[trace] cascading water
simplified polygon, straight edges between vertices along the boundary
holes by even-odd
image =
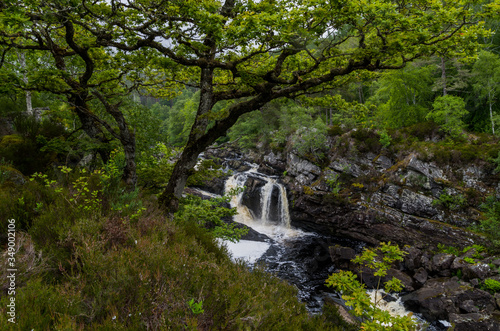
[[[237,243],[226,243],[234,258],[246,260],[252,266],[257,262],[263,262],[267,270],[297,287],[299,291],[299,298],[306,303],[310,312],[315,313],[320,312],[324,296],[329,294],[324,292],[324,284],[329,274],[335,271],[329,253],[329,247],[339,243],[345,246],[355,246],[359,252],[363,245],[345,239],[326,237],[313,233],[306,233],[291,227],[286,188],[275,178],[257,172],[257,165],[251,165],[251,169],[245,172],[236,172],[228,178],[225,184],[225,190],[226,194],[235,189],[245,187],[244,191],[240,190],[231,200],[231,206],[237,209],[238,214],[234,217],[234,221],[248,226],[260,233],[264,234],[269,238],[264,241],[241,240]],[[408,314],[400,302],[386,304],[384,308],[395,314]]]
[[[228,178],[225,184],[225,190],[226,194],[233,190],[247,186],[247,190],[240,192],[232,197],[231,202],[231,207],[237,208],[238,214],[234,217],[234,221],[244,224],[276,240],[283,236],[288,237],[293,237],[304,233],[291,228],[286,189],[282,184],[278,183],[276,179],[257,172],[255,165],[251,169],[243,173],[236,173],[232,176]],[[248,184],[249,180],[253,182],[251,194],[248,193]]]

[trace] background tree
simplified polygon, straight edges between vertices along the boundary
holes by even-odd
[[[125,163],[123,177],[128,186],[134,186],[137,180],[136,175],[135,156],[136,152],[135,137],[120,109],[124,97],[143,83],[143,71],[129,55],[104,48],[97,43],[99,38],[81,29],[79,25],[86,18],[80,2],[48,2],[41,0],[28,3],[12,1],[1,10],[2,25],[6,28],[2,31],[0,43],[8,49],[17,50],[23,54],[37,52],[49,57],[48,66],[31,70],[28,74],[25,69],[20,72],[22,78],[17,80],[19,89],[27,91],[45,91],[57,95],[64,96],[72,111],[77,115],[83,130],[93,139],[100,143],[98,151],[103,161],[107,162],[110,150],[109,142],[114,138],[121,143],[125,156]],[[142,53],[137,52],[133,55],[136,62],[139,57],[143,63],[148,62]],[[97,104],[92,100],[98,100]]]
[[[500,56],[491,52],[486,51],[482,51],[479,56],[473,67],[472,73],[473,87],[479,98],[486,101],[488,107],[492,133],[495,134],[495,122],[493,108],[500,90]]]
[[[459,135],[465,127],[465,123],[461,119],[468,113],[465,107],[465,103],[463,99],[459,97],[447,94],[436,98],[433,104],[433,109],[426,117],[426,118],[434,121],[441,126],[442,130],[455,137]]]

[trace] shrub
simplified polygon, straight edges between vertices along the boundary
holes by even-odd
[[[387,330],[387,325],[391,325],[391,329],[396,330],[416,330],[416,325],[410,316],[392,316],[387,312],[379,308],[379,303],[383,298],[381,295],[377,300],[377,294],[373,303],[366,292],[365,285],[350,271],[341,271],[330,275],[326,282],[327,287],[333,287],[342,293],[342,298],[348,306],[352,307],[351,313],[361,318],[361,328],[365,330]],[[379,278],[379,285],[382,278],[386,276],[389,269],[394,262],[403,260],[403,257],[406,252],[402,251],[396,246],[382,242],[377,249],[373,250],[365,248],[362,253],[351,261],[365,267],[374,270],[374,275]],[[399,279],[394,277],[388,281],[384,285],[386,292],[402,291],[403,285]],[[379,287],[376,288],[377,292],[379,291]]]
[[[485,279],[481,287],[484,290],[494,293],[500,292],[500,282],[496,280],[489,278],[487,279]]]

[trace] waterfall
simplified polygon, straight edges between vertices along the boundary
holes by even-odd
[[[232,176],[228,178],[225,184],[225,190],[226,194],[232,190],[240,187],[247,186],[244,192],[240,192],[231,198],[231,206],[237,209],[238,213],[234,218],[235,222],[242,223],[255,229],[260,232],[272,237],[285,235],[288,236],[295,236],[299,231],[291,229],[286,188],[274,178],[257,172],[257,165],[251,169],[242,173],[235,172]],[[252,187],[248,187],[249,183],[253,184]]]

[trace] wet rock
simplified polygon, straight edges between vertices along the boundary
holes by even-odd
[[[450,322],[455,325],[453,331],[500,331],[500,324],[488,315],[479,313],[475,313],[463,314],[452,313],[450,316]]]
[[[446,271],[450,272],[449,268],[450,268],[455,258],[455,256],[451,254],[443,253],[438,253],[432,257],[432,263],[431,267],[433,271],[439,272],[441,273],[445,271]]]
[[[411,277],[405,273],[399,270],[391,268],[387,271],[387,275],[381,279],[379,284],[379,277],[374,275],[374,270],[366,267],[361,268],[362,273],[358,272],[358,277],[362,277],[363,281],[368,289],[376,289],[379,285],[384,283],[392,279],[393,277],[398,279],[402,282],[405,291],[412,291],[415,289],[413,281]]]
[[[497,308],[498,309],[500,309],[500,293],[495,293],[494,297]]]
[[[353,248],[336,245],[337,246],[333,246],[329,247],[329,251],[332,262],[339,268],[348,268],[350,264],[350,260],[354,259],[356,255],[356,251]]]
[[[457,305],[457,296],[471,289],[469,285],[450,280],[449,278],[438,278],[436,279],[429,279],[423,287],[416,291],[402,297],[402,301],[412,310],[423,314],[425,318],[431,321],[438,320],[447,320],[450,313],[459,313],[459,308]]]
[[[463,279],[467,281],[476,278],[483,280],[488,277],[491,271],[491,269],[489,265],[484,263],[478,263],[474,264],[466,264],[462,269]]]
[[[423,285],[427,281],[428,275],[427,271],[423,268],[422,267],[417,270],[416,271],[413,277],[413,278],[417,283],[418,284]]]
[[[493,296],[489,293],[485,291],[478,289],[472,289],[459,294],[458,293],[457,300],[460,308],[462,309],[462,305],[467,306],[469,305],[465,302],[473,302],[473,304],[477,309],[477,311],[486,312],[492,313],[496,308],[496,304]],[[467,312],[474,312],[471,310],[467,310],[463,309]]]
[[[260,219],[262,215],[261,200],[261,191],[262,187],[266,184],[266,181],[262,179],[257,177],[253,177],[249,176],[245,183],[246,189],[242,196],[241,203],[246,206],[251,212],[256,219]]]
[[[412,246],[404,249],[408,254],[405,255],[404,260],[404,265],[409,271],[415,270],[421,267],[421,263],[422,251],[419,249]]]

